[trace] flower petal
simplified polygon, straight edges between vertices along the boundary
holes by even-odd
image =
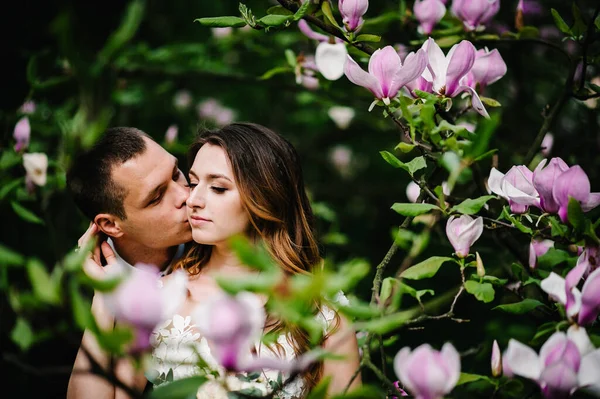
[[[415,53],[409,53],[406,58],[403,66],[398,69],[395,73],[390,91],[392,93],[397,93],[398,90],[409,83],[414,81],[419,78],[427,66],[427,59],[425,51],[420,49]]]
[[[479,96],[474,89],[468,86],[460,86],[456,94],[460,93],[465,91],[471,93],[471,99],[472,107],[481,115],[488,119],[489,119],[489,115],[486,109]]]
[[[538,380],[541,373],[541,365],[538,357],[535,351],[531,348],[513,339],[510,339],[508,347],[503,355],[503,362],[507,364],[512,373],[529,379]]]
[[[315,55],[315,63],[320,73],[328,80],[336,80],[340,78],[344,75],[344,67],[346,62],[346,58],[348,54],[345,44],[341,43],[333,44],[326,42],[321,42],[317,47]]]
[[[345,75],[351,82],[355,84],[366,88],[373,93],[376,98],[381,99],[383,98],[383,96],[380,85],[377,79],[372,75],[365,71],[348,55],[344,69]]]
[[[541,281],[540,286],[544,292],[545,291],[554,300],[564,305],[566,304],[565,280],[561,277],[552,271],[548,277]]]
[[[327,42],[330,38],[326,35],[318,33],[312,30],[307,22],[303,19],[301,19],[298,23],[298,27],[302,33],[308,37],[308,38],[322,42]]]
[[[453,46],[447,55],[448,63],[445,82],[445,95],[449,97],[453,97],[460,92],[459,87],[459,81],[470,71],[474,64],[476,51],[472,43],[466,40],[464,40]]]
[[[578,375],[578,382],[580,386],[591,392],[593,392],[600,397],[600,378],[597,377],[600,369],[600,349],[598,349],[584,356],[582,360]]]
[[[370,58],[368,68],[369,74],[373,75],[379,82],[382,91],[383,97],[390,98],[395,97],[399,88],[394,92],[392,91],[394,80],[402,65],[400,58],[398,54],[393,47],[389,45],[381,49],[375,51]]]
[[[493,167],[490,172],[487,183],[490,190],[494,193],[504,198],[508,199],[508,198],[502,189],[502,181],[505,175]]]

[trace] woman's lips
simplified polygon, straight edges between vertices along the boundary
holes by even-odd
[[[189,219],[190,224],[198,226],[206,223],[211,222],[211,220],[198,216],[191,215]]]

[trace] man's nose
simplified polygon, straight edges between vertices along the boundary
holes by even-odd
[[[176,183],[176,196],[177,200],[176,202],[178,207],[184,207],[188,198],[190,194],[190,192],[189,187],[187,187],[183,184]]]

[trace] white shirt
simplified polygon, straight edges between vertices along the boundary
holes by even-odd
[[[180,244],[174,256],[169,264],[165,269],[160,272],[161,277],[170,273],[174,264],[182,257],[184,252],[185,246],[184,244]],[[114,243],[110,237],[108,237],[107,242],[111,247],[114,253],[118,263],[129,268],[134,270],[138,270],[132,265],[123,259],[118,253],[115,248]]]

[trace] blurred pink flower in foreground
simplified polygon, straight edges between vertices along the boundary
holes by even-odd
[[[43,186],[46,184],[47,180],[48,156],[44,153],[27,153],[23,155],[23,165],[25,169],[26,173],[26,182],[29,184],[33,183],[38,186]]]
[[[169,275],[163,285],[158,268],[154,266],[138,263],[131,272],[119,263],[107,272],[107,276],[118,276],[123,279],[114,291],[107,293],[103,295],[106,306],[115,318],[132,326],[135,330],[135,341],[129,352],[138,352],[143,351],[150,347],[150,335],[156,326],[173,316],[176,311],[185,300],[187,293],[187,274],[179,270]]]
[[[426,35],[429,35],[432,31],[434,27],[444,16],[446,12],[446,8],[443,2],[439,0],[416,0],[413,8],[413,12],[420,25],[418,29],[419,33]]]
[[[165,134],[165,142],[170,145],[174,143],[177,139],[178,135],[178,128],[176,125],[173,125],[169,126]]]

